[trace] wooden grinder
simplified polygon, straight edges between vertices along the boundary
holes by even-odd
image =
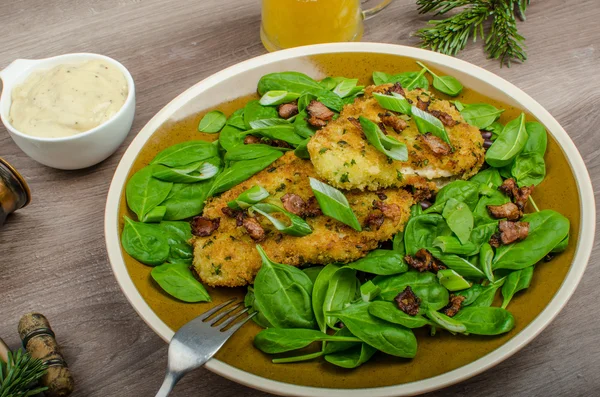
[[[48,367],[46,374],[41,378],[40,383],[49,389],[44,394],[49,397],[65,397],[72,393],[74,386],[74,381],[58,345],[55,339],[55,336],[46,317],[38,313],[30,313],[23,316],[20,321],[18,328],[19,334],[25,348],[33,358],[41,359]]]

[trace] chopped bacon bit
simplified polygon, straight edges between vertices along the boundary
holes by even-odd
[[[510,198],[513,199],[518,193],[518,188],[516,182],[513,178],[509,178],[509,179],[504,180],[502,184],[499,188],[499,190],[505,194]]]
[[[400,207],[396,204],[392,203],[393,204],[387,204],[382,201],[373,200],[373,207],[380,210],[386,218],[391,218],[389,219],[397,220],[402,215],[402,211]]]
[[[518,206],[511,202],[501,205],[488,205],[487,209],[491,216],[497,219],[504,218],[512,221],[519,220],[523,213],[519,210]]]
[[[335,114],[334,112],[329,109],[322,103],[312,99],[307,107],[307,111],[309,116],[308,123],[315,127],[323,127],[327,125],[327,121],[331,120]]]
[[[452,294],[450,297],[450,301],[448,305],[443,309],[443,313],[450,317],[452,317],[458,313],[458,312],[461,308],[463,302],[466,298],[464,296],[456,295]]]
[[[215,230],[217,230],[220,224],[220,218],[211,219],[206,217],[200,216],[195,216],[191,222],[192,234],[196,236],[202,237],[206,237],[211,235]]]
[[[416,252],[414,256],[406,255],[404,259],[409,265],[420,272],[429,271],[436,273],[440,270],[446,269],[446,266],[441,263],[440,261],[433,257],[431,253],[423,248]]]
[[[435,195],[435,192],[429,189],[415,189],[413,193],[414,201],[419,202],[432,199]]]
[[[428,111],[428,108],[430,104],[430,101],[426,101],[426,102],[421,99],[421,96],[417,97],[418,101],[416,106],[421,110],[426,111]]]
[[[279,116],[285,119],[287,119],[296,115],[299,113],[297,102],[293,101],[295,102],[287,103],[279,105],[278,110]]]
[[[270,141],[270,146],[274,147],[285,148],[292,148],[292,146],[288,143],[286,141],[275,139],[274,139]]]
[[[306,208],[304,213],[306,218],[307,217],[314,217],[322,215],[322,211],[318,202],[315,196],[313,196],[308,199]]]
[[[523,211],[527,203],[529,197],[534,189],[534,185],[518,188],[514,178],[510,178],[505,180],[499,188],[499,190],[503,192],[513,200],[519,209],[519,210]]]
[[[362,126],[357,118],[349,117],[348,120],[350,122],[357,128],[361,131],[362,131]]]
[[[501,242],[505,245],[518,241],[524,240],[528,236],[529,230],[529,222],[523,222],[500,221],[499,226]]]
[[[405,92],[402,86],[399,82],[395,82],[393,86],[388,89],[386,93],[388,94],[395,93],[402,95],[404,97],[406,96]]]
[[[385,193],[381,192],[376,192],[376,194],[381,201],[382,199],[382,201],[387,199],[387,195]]]
[[[392,128],[395,132],[399,133],[408,127],[408,123],[404,120],[398,116],[389,112],[384,114],[378,114],[381,120],[384,125]]]
[[[281,197],[284,208],[288,211],[294,214],[299,216],[303,216],[305,212],[306,208],[306,203],[300,196],[295,194],[288,193]]]
[[[388,135],[388,132],[384,123],[380,122],[379,121],[378,126],[383,134]]]
[[[257,144],[261,142],[261,138],[251,135],[246,135],[246,136],[244,139],[244,144],[246,145],[253,144]]]
[[[435,155],[447,155],[451,153],[451,149],[450,145],[438,137],[430,133],[425,133],[427,134],[417,136],[419,140],[428,146]]]
[[[418,313],[421,300],[412,290],[410,286],[407,286],[403,291],[396,296],[394,300],[397,304],[398,308],[408,315],[412,316],[416,316]]]
[[[245,215],[243,211],[238,210],[234,210],[226,206],[221,209],[222,213],[229,217],[237,219],[236,220],[236,226],[242,226]]]
[[[491,237],[489,241],[489,243],[492,247],[497,248],[501,246],[502,244],[501,238],[501,234],[499,233],[494,233]]]
[[[365,228],[367,228],[370,230],[379,230],[382,225],[384,221],[384,215],[381,211],[377,210],[368,214],[368,215],[365,220]]]
[[[522,212],[523,211],[527,203],[529,197],[533,191],[534,189],[534,185],[530,185],[532,186],[525,186],[518,189],[514,199],[516,204],[519,208]]]
[[[265,232],[263,228],[258,221],[254,218],[250,217],[243,218],[243,225],[252,239],[255,241],[262,241],[265,237]]]
[[[439,119],[444,125],[448,127],[452,127],[456,125],[458,123],[452,117],[452,116],[447,113],[441,111],[435,110],[431,110],[430,113],[435,117]]]

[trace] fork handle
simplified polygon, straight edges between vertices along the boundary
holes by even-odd
[[[169,372],[168,371],[164,379],[163,383],[156,395],[156,397],[167,397],[173,389],[176,384],[183,376],[183,374]]]

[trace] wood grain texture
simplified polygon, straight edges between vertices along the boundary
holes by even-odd
[[[119,59],[131,72],[137,84],[137,112],[132,132],[117,153],[102,163],[87,170],[66,172],[46,168],[23,155],[0,125],[0,154],[21,171],[30,183],[34,199],[29,208],[13,215],[0,231],[0,335],[13,347],[18,346],[17,325],[20,315],[32,310],[43,312],[51,322],[76,379],[76,396],[152,396],[160,385],[166,365],[166,345],[139,318],[120,291],[107,263],[103,232],[103,212],[109,183],[120,157],[137,132],[161,108],[183,90],[216,71],[265,52],[259,40],[260,11],[257,0],[170,0],[46,0],[0,1],[0,69],[16,58],[40,58],[70,52],[97,52]],[[470,45],[459,57],[496,73],[517,85],[547,108],[569,133],[579,149],[591,173],[596,193],[600,182],[600,114],[600,79],[596,76],[600,70],[600,2],[596,0],[533,0],[526,21],[519,30],[527,39],[529,60],[525,64],[501,69],[496,61],[486,60],[480,43]],[[528,346],[498,366],[470,380],[438,392],[430,396],[594,396],[600,389],[600,345],[596,339],[600,323],[600,272],[598,242],[582,282],[562,313]],[[364,40],[410,45],[419,44],[411,34],[429,18],[417,14],[414,0],[397,0],[382,15],[368,22]],[[187,376],[178,386],[173,396],[264,396],[268,394],[246,388],[202,369]]]

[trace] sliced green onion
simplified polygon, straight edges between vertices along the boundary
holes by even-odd
[[[231,201],[227,203],[228,207],[235,210],[246,209],[253,205],[258,203],[266,198],[270,195],[268,191],[260,186],[256,185],[241,193],[236,199]]]
[[[430,309],[426,311],[427,317],[438,325],[447,330],[453,332],[462,333],[466,331],[466,326],[460,322],[444,314],[443,314]]]
[[[408,160],[408,151],[406,146],[404,143],[400,142],[395,139],[385,135],[376,123],[360,115],[359,120],[368,141],[372,145],[378,150],[394,160],[403,161]]]
[[[461,243],[459,239],[453,236],[437,236],[433,241],[432,245],[435,247],[440,248],[443,253],[450,254],[467,255],[472,255],[477,252],[477,247],[474,243],[469,241],[464,244]]]
[[[358,231],[362,230],[361,226],[357,218],[343,193],[337,189],[314,178],[309,178],[311,188],[316,198],[323,213],[349,226]]]
[[[440,120],[429,113],[422,110],[413,105],[411,109],[411,112],[416,123],[418,129],[420,133],[424,134],[429,132],[441,139],[447,143],[452,147],[450,140],[444,126]]]
[[[451,269],[444,269],[438,271],[437,276],[440,284],[450,291],[459,291],[469,288],[473,285],[466,280],[459,274],[455,271]]]
[[[262,106],[273,106],[291,102],[299,98],[300,94],[279,90],[274,91],[269,91],[264,94],[259,101]]]
[[[358,79],[343,79],[333,90],[333,92],[341,98],[344,98],[350,95],[358,83]]]
[[[148,223],[154,223],[161,222],[164,217],[165,216],[167,207],[165,206],[157,206],[147,213],[141,220],[141,222]]]
[[[410,115],[411,113],[411,106],[409,102],[403,96],[395,92],[390,95],[386,95],[378,93],[373,93],[373,95],[381,107],[388,110],[405,114]]]
[[[281,231],[289,235],[300,237],[305,236],[312,233],[313,231],[309,224],[302,218],[294,214],[289,212],[282,208],[272,204],[264,203],[258,203],[249,208],[259,213],[264,216],[275,226],[277,230]],[[290,223],[288,227],[285,223],[270,215],[273,213],[282,213],[289,219]]]
[[[379,295],[381,291],[380,287],[375,285],[370,279],[369,281],[365,282],[360,288],[361,297],[364,302],[369,302],[375,299]]]

